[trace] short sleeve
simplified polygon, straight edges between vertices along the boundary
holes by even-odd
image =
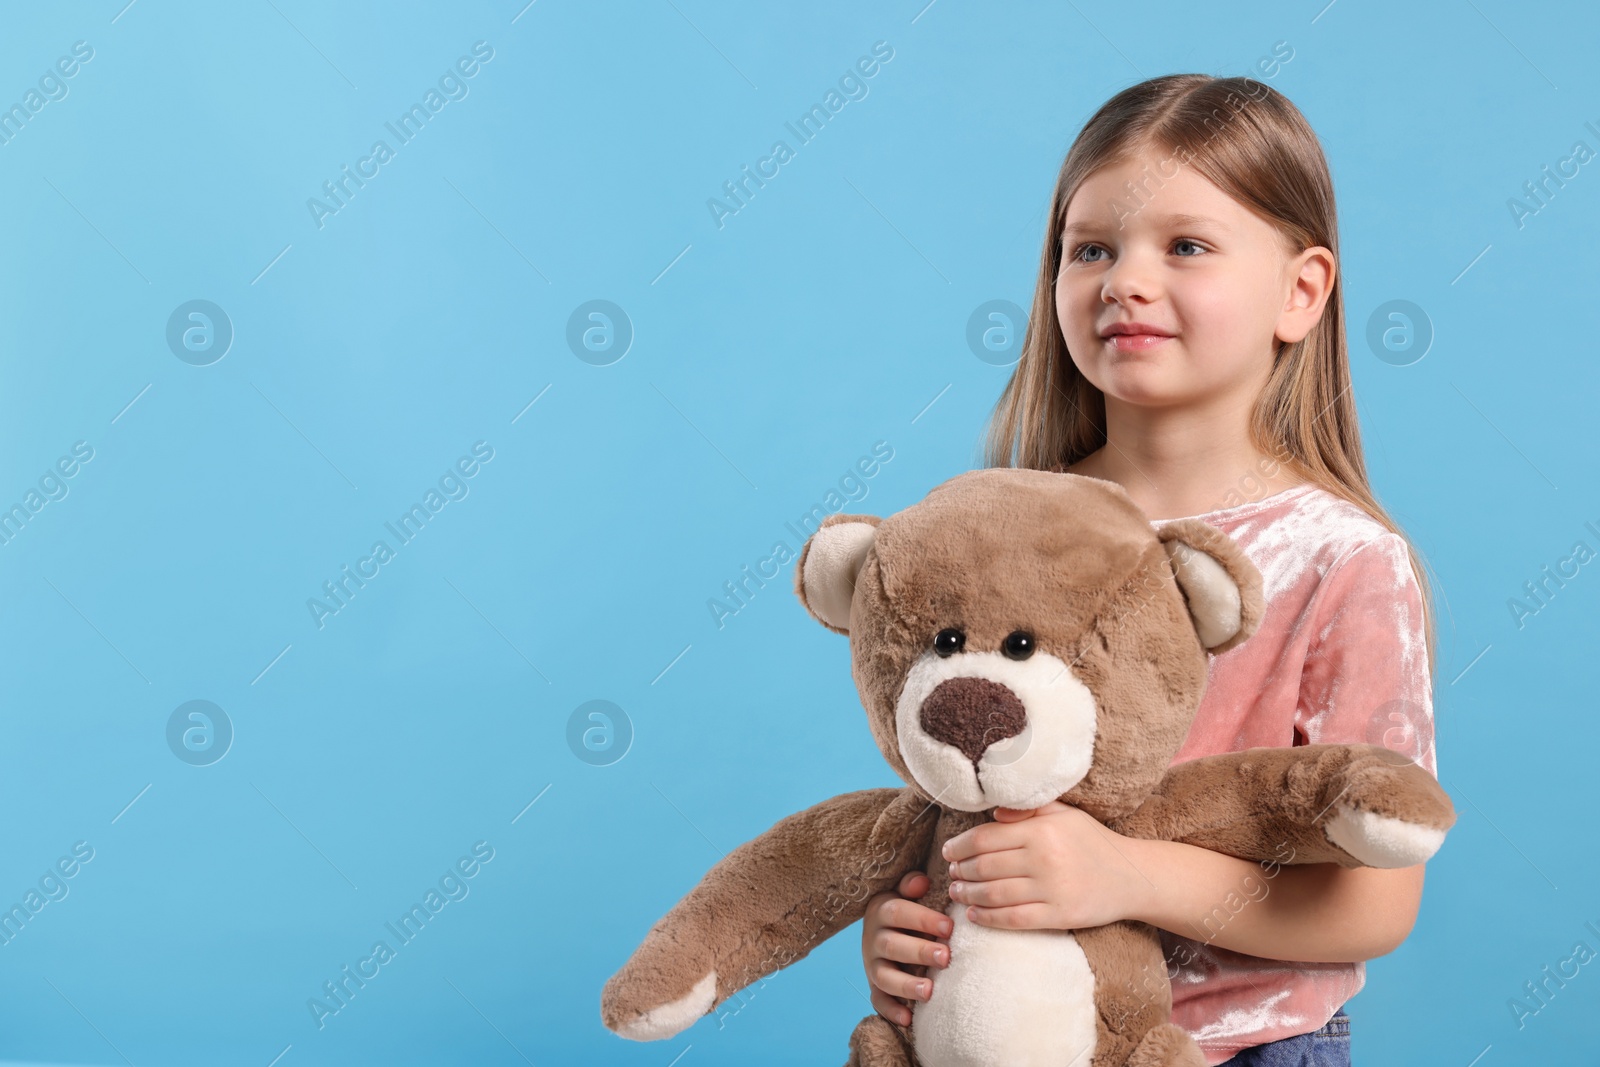
[[[1296,743],[1368,743],[1381,745],[1406,756],[1437,777],[1432,695],[1421,598],[1405,540],[1396,533],[1388,532],[1351,550],[1325,574],[1310,605],[1311,631],[1295,716]]]

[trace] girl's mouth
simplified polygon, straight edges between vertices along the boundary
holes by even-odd
[[[1114,334],[1105,339],[1119,351],[1142,351],[1153,348],[1161,343],[1173,339],[1167,336],[1147,333],[1136,334]]]

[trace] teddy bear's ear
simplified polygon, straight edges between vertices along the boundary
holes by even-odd
[[[814,534],[806,541],[796,565],[795,578],[796,593],[809,613],[827,628],[841,634],[847,634],[856,579],[873,542],[880,519],[876,516],[835,514],[827,516]]]
[[[1202,645],[1213,653],[1225,652],[1243,641],[1257,630],[1264,610],[1261,574],[1236,543],[1219,529],[1197,519],[1178,519],[1158,526],[1157,533],[1170,560]]]

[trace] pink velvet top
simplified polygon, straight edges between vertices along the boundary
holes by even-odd
[[[1355,506],[1318,487],[1306,483],[1259,500],[1194,516],[1230,535],[1263,574],[1266,609],[1259,631],[1240,645],[1211,659],[1207,689],[1189,734],[1173,762],[1259,746],[1362,742],[1381,744],[1406,755],[1437,777],[1431,693],[1420,598],[1405,542]],[[1288,963],[1242,954],[1204,943],[1225,925],[1231,910],[1226,907],[1194,938],[1161,932],[1173,989],[1173,1021],[1195,1037],[1211,1066],[1221,1063],[1242,1049],[1318,1029],[1365,983],[1364,963]],[[1232,906],[1240,910],[1270,891],[1270,866],[1242,887]]]

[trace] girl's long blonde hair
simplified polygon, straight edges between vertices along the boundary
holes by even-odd
[[[1338,263],[1337,217],[1331,176],[1319,142],[1301,112],[1282,94],[1255,79],[1180,73],[1146,80],[1117,93],[1090,118],[1065,157],[1054,186],[1040,266],[1021,357],[990,418],[984,446],[984,465],[1057,470],[1073,464],[1106,444],[1104,395],[1074,365],[1057,319],[1053,292],[1063,253],[1060,235],[1069,201],[1088,175],[1152,148],[1162,150],[1277,227],[1295,252],[1314,246],[1328,247]],[[1435,658],[1434,612],[1429,584],[1414,545],[1372,494],[1364,462],[1347,353],[1341,273],[1338,269],[1320,321],[1302,341],[1280,345],[1272,371],[1253,409],[1250,431],[1255,448],[1278,459],[1292,473],[1353,504],[1405,541],[1421,593],[1430,675]]]

